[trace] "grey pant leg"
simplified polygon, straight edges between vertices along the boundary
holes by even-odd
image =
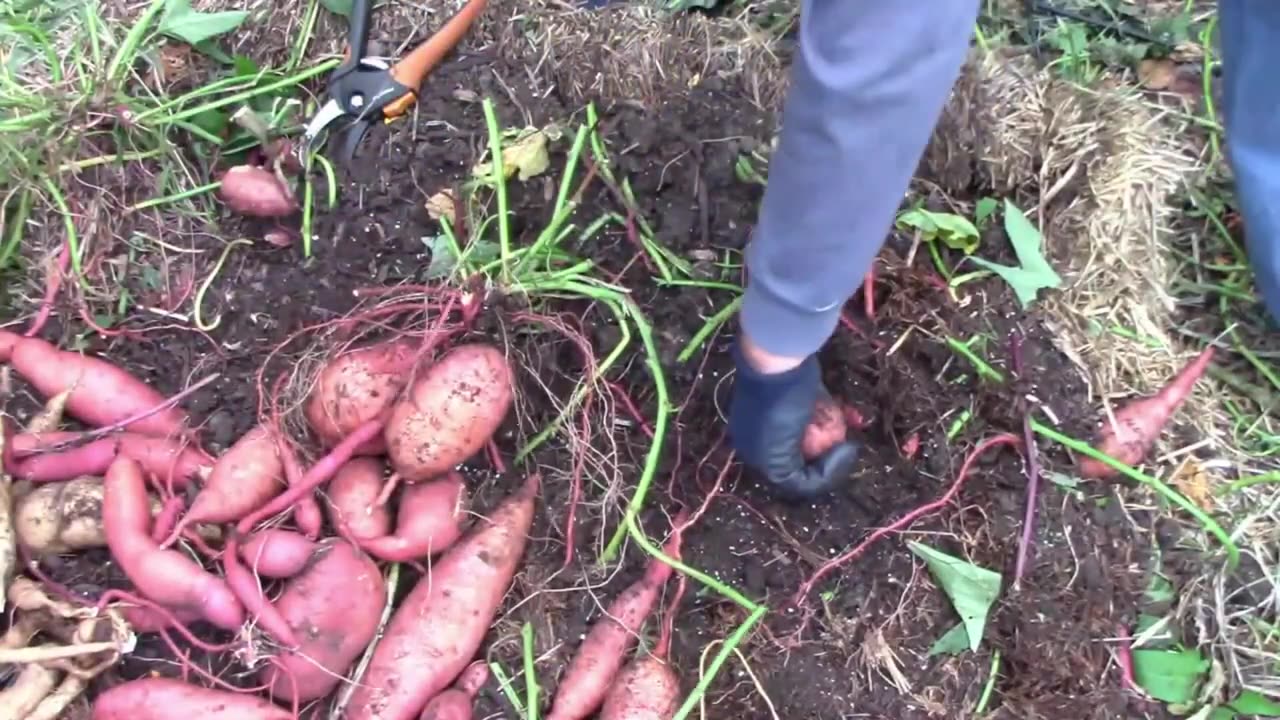
[[[772,159],[758,224],[747,252],[748,282],[741,313],[742,330],[759,346],[775,355],[804,356],[816,351],[833,332],[843,304],[857,288],[882,245],[965,58],[979,7],[979,0],[801,0],[799,47],[793,65],[777,150]]]
[[[1236,193],[1244,222],[1247,248],[1257,287],[1273,322],[1280,322],[1280,85],[1274,77],[1280,62],[1280,3],[1275,0],[1220,0],[1219,7],[1221,44],[1224,66],[1223,81],[1227,155],[1235,177]]]

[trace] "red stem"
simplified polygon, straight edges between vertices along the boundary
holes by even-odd
[[[46,323],[52,311],[53,305],[61,286],[64,275],[68,272],[70,259],[70,248],[69,243],[64,242],[57,259],[56,263],[51,263],[46,277],[46,291],[38,312],[24,336],[29,337],[36,336]]]
[[[1023,442],[1026,462],[1027,490],[1023,525],[1016,553],[1014,574],[1012,584],[1015,590],[1020,586],[1020,580],[1024,575],[1033,543],[1038,499],[1038,491],[1041,472],[1030,414],[1024,399],[1021,403],[1023,416]],[[1011,335],[1012,363],[1015,374],[1020,377],[1023,373],[1023,345],[1021,335],[1015,330]]]
[[[824,578],[842,565],[860,556],[877,541],[890,534],[905,529],[921,517],[936,512],[952,502],[969,476],[973,463],[987,450],[993,447],[1004,445],[1017,445],[1021,443],[1021,439],[1011,433],[1005,433],[986,439],[973,449],[965,459],[955,481],[943,496],[910,512],[890,525],[878,528],[852,549],[827,562],[817,569],[811,577],[803,583],[792,598],[791,604],[797,607],[802,604],[815,586]]]
[[[585,463],[585,451],[580,451],[575,454],[570,490],[571,494],[565,524],[565,558],[561,569],[567,568],[571,564],[574,553],[575,527],[576,508],[580,500],[582,475]],[[585,407],[581,415],[583,437],[589,437],[590,430],[589,415]]]
[[[867,272],[864,277],[863,289],[864,311],[868,319],[874,321],[875,317],[875,305],[874,288],[876,276],[873,262],[872,266]]]

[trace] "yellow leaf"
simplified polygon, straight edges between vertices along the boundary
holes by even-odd
[[[454,196],[450,190],[446,189],[433,195],[427,199],[425,206],[428,213],[431,218],[437,220],[444,218],[451,224],[456,223],[455,204]]]
[[[516,174],[519,180],[524,181],[541,174],[549,168],[550,162],[547,147],[548,138],[546,133],[538,128],[522,132],[514,141],[505,143],[502,151],[503,171],[506,178]],[[473,174],[479,177],[489,176],[492,171],[491,161],[486,161],[477,165],[473,170]]]
[[[1208,473],[1194,457],[1188,456],[1172,475],[1171,482],[1182,494],[1202,509],[1206,511],[1212,511],[1214,506],[1212,487],[1214,483]]]

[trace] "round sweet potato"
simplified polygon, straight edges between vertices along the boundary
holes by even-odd
[[[233,166],[223,174],[218,192],[218,197],[237,213],[260,218],[275,218],[286,217],[298,210],[298,204],[292,190],[284,185],[276,175],[266,168],[250,165]]]
[[[305,412],[309,425],[324,444],[331,448],[362,424],[387,412],[395,402],[410,374],[415,348],[409,341],[391,341],[368,346],[342,354],[328,362],[320,373],[306,403]],[[357,448],[357,455],[381,455],[385,450],[384,438],[380,437]]]
[[[818,401],[812,417],[802,438],[801,447],[802,455],[809,460],[815,459],[840,442],[846,439],[847,426],[843,411],[835,400],[827,396],[821,396]]]
[[[392,466],[406,481],[414,482],[444,474],[476,453],[491,437],[507,414],[513,399],[513,374],[505,356],[495,347],[482,344],[459,345],[447,353],[421,375],[393,408],[385,431],[388,453]]]
[[[372,458],[354,458],[343,465],[329,483],[326,494],[328,512],[333,523],[343,535],[358,541],[386,536],[391,531],[392,517],[387,505],[375,505],[384,483],[382,462]]]
[[[386,599],[386,586],[376,564],[345,540],[329,539],[322,542],[306,568],[288,584],[275,605],[303,643],[296,650],[278,656],[275,662],[264,666],[260,676],[273,696],[284,701],[292,701],[296,687],[297,701],[306,702],[327,695],[343,679],[353,662],[374,637]]]

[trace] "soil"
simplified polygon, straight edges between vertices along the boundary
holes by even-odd
[[[972,718],[999,652],[989,709],[993,718],[1129,718],[1162,716],[1122,687],[1112,651],[1117,628],[1132,625],[1142,603],[1153,539],[1172,547],[1178,538],[1155,530],[1152,513],[1124,505],[1124,487],[1041,485],[1033,560],[1019,588],[1009,583],[1023,521],[1026,482],[1020,453],[1008,448],[981,457],[954,505],[883,541],[821,583],[798,608],[788,603],[806,576],[870,532],[944,493],[973,445],[997,433],[1022,433],[1022,398],[1034,394],[1076,437],[1088,437],[1094,418],[1078,376],[1033,314],[1024,314],[997,280],[971,282],[953,297],[940,285],[926,251],[910,254],[911,238],[894,236],[887,244],[878,269],[875,318],[865,317],[860,293],[848,307],[848,319],[821,354],[830,393],[864,414],[868,426],[850,433],[862,448],[856,476],[825,503],[782,504],[736,465],[685,540],[683,560],[774,609],[709,684],[703,718]],[[304,261],[300,247],[235,249],[204,300],[203,317],[221,319],[207,334],[162,327],[135,337],[86,336],[68,300],[61,303],[44,336],[67,344],[77,337],[171,393],[216,370],[221,377],[187,401],[212,451],[222,450],[260,420],[256,375],[266,356],[302,327],[343,317],[357,305],[354,289],[423,281],[439,226],[424,210],[427,196],[464,182],[487,142],[481,104],[458,98],[493,96],[504,127],[581,122],[581,107],[530,86],[525,66],[493,53],[444,65],[432,78],[413,118],[371,131],[346,176],[336,209],[317,213],[313,258]],[[716,260],[745,246],[761,190],[734,177],[737,154],[767,143],[774,118],[762,116],[733,85],[711,78],[656,109],[600,101],[602,132],[659,242],[703,273],[733,282],[740,273],[717,269]],[[539,680],[548,696],[583,633],[606,602],[642,572],[644,553],[629,545],[618,573],[603,573],[594,562],[638,476],[649,441],[640,421],[619,405],[615,424],[592,431],[597,450],[611,432],[624,487],[611,487],[608,504],[589,481],[578,509],[573,562],[562,571],[572,455],[563,443],[550,443],[529,462],[560,471],[546,486],[524,566],[490,639],[486,656],[515,675],[521,666],[518,626],[530,621],[536,630]],[[651,534],[665,535],[664,511],[700,505],[728,460],[723,441],[731,333],[723,329],[687,363],[676,357],[709,317],[733,298],[723,290],[659,286],[623,227],[612,225],[574,250],[598,263],[596,272],[629,289],[652,325],[675,416],[642,522]],[[1005,581],[978,652],[930,656],[929,648],[958,618],[907,540],[917,541],[1004,574]],[[746,618],[742,610],[692,582],[679,610],[671,658],[689,692],[723,639]],[[539,378],[563,398],[583,369],[572,343],[545,328],[508,335],[528,397],[545,397]],[[510,187],[514,239],[527,243],[546,222],[568,139],[552,145],[552,173]],[[992,340],[981,352],[1009,375],[1007,339],[1015,328],[1026,334],[1026,370],[1010,388],[983,382],[942,340],[983,334]],[[124,581],[101,550],[44,563],[45,572],[88,597]],[[598,352],[616,343],[617,329],[598,306],[556,300],[536,311],[576,319]],[[639,354],[631,353],[613,375],[648,424],[657,410],[652,379]],[[151,635],[103,685],[128,677],[181,671],[169,648]],[[627,216],[615,193],[598,180],[586,188],[575,220],[583,226],[606,211]],[[475,461],[478,507],[489,507],[517,479],[492,472],[483,456]],[[521,301],[511,297],[486,306],[475,334],[509,331]],[[193,660],[236,685],[252,685],[253,677],[228,654]],[[482,691],[476,717],[517,717],[493,680]],[[264,225],[223,215],[223,237],[260,235]],[[1041,442],[1046,471],[1070,473],[1068,456]],[[556,412],[544,402],[522,408],[528,423],[547,422]],[[947,187],[959,200],[981,196],[981,187]],[[498,444],[510,461],[514,420]],[[971,419],[949,438],[952,424],[966,411]],[[909,458],[901,450],[915,436],[919,449]],[[306,350],[297,342],[284,348],[287,358]],[[419,576],[405,567],[401,591]],[[154,268],[180,277],[180,266]]]

